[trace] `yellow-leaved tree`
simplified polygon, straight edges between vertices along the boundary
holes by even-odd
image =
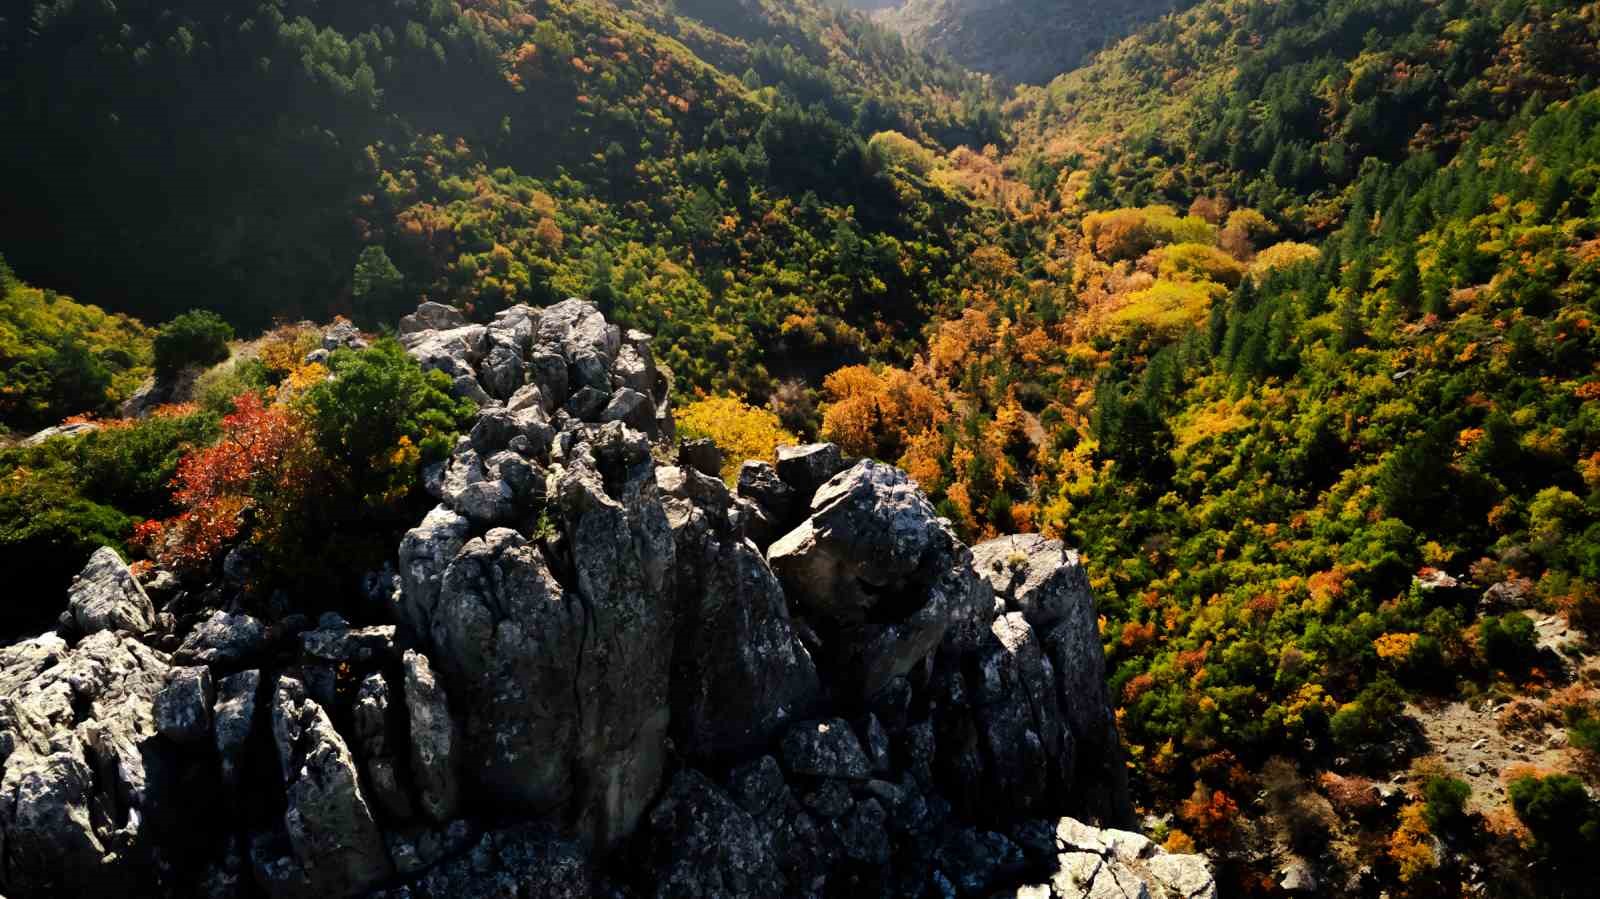
[[[725,453],[721,475],[730,485],[736,481],[739,469],[746,459],[773,461],[777,446],[796,443],[796,437],[782,427],[778,416],[769,411],[751,406],[732,396],[708,396],[689,404],[676,413],[676,421],[680,436],[685,439],[706,438],[711,440]]]

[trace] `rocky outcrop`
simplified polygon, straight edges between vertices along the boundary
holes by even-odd
[[[262,853],[260,879],[271,884],[276,895],[352,896],[378,885],[392,874],[393,868],[374,816],[361,790],[356,767],[348,747],[321,706],[307,696],[303,684],[287,676],[279,681],[272,705],[272,728],[285,789],[284,831],[291,854],[273,859],[271,853]]]
[[[1053,683],[1054,705],[1042,699],[1030,704],[1036,715],[1053,723],[1043,724],[1041,733],[1064,730],[1063,751],[1050,753],[1063,767],[1065,793],[1057,801],[1113,822],[1131,821],[1126,773],[1106,685],[1104,659],[1099,637],[1098,618],[1086,573],[1076,553],[1065,548],[1061,542],[1036,535],[1015,535],[988,541],[973,548],[974,564],[993,589],[997,600],[1007,611],[1004,628],[997,620],[994,630],[999,644],[1013,648],[1004,655],[1017,659],[1032,684]]]
[[[1162,853],[1133,833],[1094,830],[1060,815],[1125,822],[1128,796],[1107,700],[1092,597],[1078,559],[1055,541],[1015,536],[968,549],[901,470],[870,461],[852,462],[830,443],[781,449],[774,463],[746,462],[730,491],[715,446],[674,447],[667,373],[655,366],[646,335],[621,330],[575,299],[542,310],[516,306],[475,325],[450,308],[426,303],[400,327],[411,353],[481,405],[474,423],[424,481],[437,504],[400,542],[397,567],[368,577],[372,606],[311,617],[286,611],[306,603],[244,596],[230,576],[210,585],[172,585],[149,598],[114,554],[97,553],[74,588],[62,633],[0,650],[0,892],[15,896],[102,895],[304,897],[1003,895],[1205,897],[1212,885],[1203,861]]]
[[[421,809],[428,817],[439,823],[447,823],[458,811],[460,792],[456,768],[459,737],[449,709],[447,696],[435,678],[427,657],[413,651],[407,651],[404,656],[405,696],[410,732],[409,738],[411,772],[417,784]]]
[[[149,598],[116,551],[108,547],[102,547],[94,552],[86,566],[69,587],[68,606],[77,628],[86,635],[105,630],[124,631],[137,634],[150,630],[154,625],[155,611]]]
[[[957,644],[970,645],[993,607],[992,589],[974,571],[971,553],[903,471],[865,460],[816,489],[809,519],[771,545],[767,557],[797,604],[817,626],[830,667],[837,675],[836,690],[874,699],[894,678],[905,675],[930,655],[950,631]],[[813,452],[791,459],[792,466],[838,453]],[[804,465],[799,482],[804,484],[820,469]]]
[[[1017,896],[1069,899],[1095,899],[1102,896],[1136,897],[1147,896],[1151,899],[1216,899],[1217,890],[1209,864],[1201,857],[1168,853],[1139,834],[1116,830],[1100,830],[1071,818],[1063,818],[1057,825],[1055,839],[1059,851],[1057,871],[1048,884],[1035,885],[1018,891]]]
[[[159,737],[153,710],[169,671],[166,657],[125,634],[101,630],[70,647],[58,637],[47,636],[0,649],[0,857],[0,887],[10,896],[126,896],[129,883],[149,879],[166,846],[162,831],[185,797],[177,794],[173,754]]]

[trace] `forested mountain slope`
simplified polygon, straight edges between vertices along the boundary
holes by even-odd
[[[1083,552],[1136,795],[1153,835],[1210,853],[1233,894],[1584,896],[1587,857],[1600,845],[1600,690],[1590,640],[1600,627],[1600,4],[1575,0],[1206,0],[1133,32],[1082,67],[1001,101],[996,85],[850,14],[807,2],[34,3],[0,29],[0,113],[50,138],[0,143],[18,215],[0,221],[5,424],[32,429],[77,411],[108,415],[167,346],[194,372],[230,350],[214,323],[186,316],[154,332],[51,291],[153,324],[191,306],[226,313],[246,339],[272,321],[343,312],[370,327],[425,298],[459,306],[468,321],[573,295],[655,336],[683,437],[711,437],[739,459],[816,436],[905,469],[964,540],[1039,531]],[[293,324],[232,345],[232,360],[210,369],[190,404],[0,455],[0,549],[35,577],[63,581],[93,545],[111,544],[158,559],[191,526],[206,538],[189,561],[214,575],[234,545],[262,552],[258,589],[338,581],[341,601],[417,517],[424,471],[469,419],[386,343],[364,351],[360,364],[315,355],[322,330]],[[295,478],[217,436],[259,431],[294,447]],[[413,396],[394,423],[374,429],[368,408]],[[1495,730],[1487,748],[1453,745],[1445,734]],[[337,403],[319,382],[365,385]]]
[[[10,204],[0,242],[22,276],[155,319],[196,305],[216,309],[241,326],[342,311],[367,324],[392,320],[416,294],[493,309],[511,302],[598,291],[621,320],[673,337],[680,376],[697,386],[725,385],[765,395],[765,346],[853,354],[911,344],[918,322],[947,295],[973,210],[961,195],[885,174],[865,142],[881,129],[979,147],[997,137],[994,106],[981,79],[927,61],[860,19],[809,4],[701,9],[726,20],[723,32],[651,4],[402,2],[398,3],[230,2],[105,6],[64,1],[28,3],[6,23],[0,109],[17,134],[51,137],[5,142]],[[716,328],[673,329],[687,319]]]
[[[1139,26],[1191,4],[1194,0],[1133,0],[1124,3],[1101,0],[908,0],[879,12],[874,18],[905,36],[913,45],[939,52],[972,69],[993,73],[1013,82],[1041,83],[1084,64],[1090,56],[1136,30]]]
[[[1477,883],[1499,895],[1571,894],[1596,809],[1577,784],[1592,775],[1596,697],[1580,638],[1547,641],[1533,627],[1592,629],[1599,568],[1588,558],[1600,510],[1593,469],[1596,359],[1589,336],[1595,305],[1595,50],[1600,23],[1594,3],[1207,3],[1135,36],[1092,64],[1010,104],[1019,140],[1008,169],[1037,190],[1040,253],[998,260],[960,318],[936,327],[926,355],[911,370],[840,371],[827,384],[823,430],[855,448],[896,457],[972,531],[1042,528],[1084,548],[1105,602],[1104,631],[1123,725],[1156,808],[1178,806],[1173,828],[1233,859],[1242,891],[1285,880],[1353,894],[1387,881],[1419,894]],[[1459,748],[1414,738],[1401,708],[1466,697],[1480,709],[1518,698],[1500,720],[1521,746],[1560,746],[1558,772],[1500,757],[1496,793],[1458,797]],[[1543,860],[1538,878],[1512,874],[1519,842]],[[1574,822],[1566,836],[1541,809],[1547,801]],[[1375,782],[1391,806],[1363,799]],[[1485,818],[1452,812],[1468,800]]]
[[[1155,24],[1043,88],[1021,90],[1011,109],[1023,154],[1040,153],[1051,165],[1089,168],[1099,200],[1131,205],[1221,192],[1303,229],[1319,229],[1338,219],[1339,210],[1325,204],[1358,177],[1365,159],[1400,162],[1413,152],[1432,151],[1447,158],[1479,125],[1591,88],[1600,69],[1592,2],[1523,3],[1482,0],[1350,0],[1338,2],[1236,0],[1205,3]]]

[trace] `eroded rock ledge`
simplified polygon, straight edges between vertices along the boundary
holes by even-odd
[[[654,366],[647,335],[619,330],[590,305],[572,299],[543,310],[516,306],[486,324],[468,324],[455,309],[426,303],[400,324],[409,351],[481,405],[476,425],[425,479],[438,504],[401,542],[395,570],[373,575],[370,621],[273,613],[232,594],[227,584],[144,589],[112,551],[97,552],[73,587],[59,632],[0,649],[0,892],[10,896],[385,897],[902,896],[1211,897],[1216,891],[1203,858],[1166,854],[1136,834],[1079,823],[1124,824],[1131,816],[1087,580],[1075,556],[1056,543],[1025,534],[967,548],[903,472],[820,445],[782,449],[777,464],[746,462],[734,490],[715,477],[715,448],[692,445],[675,454],[668,374]]]

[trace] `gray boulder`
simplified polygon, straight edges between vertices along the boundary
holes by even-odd
[[[846,468],[847,464],[839,447],[832,443],[817,443],[805,445],[778,447],[776,472],[781,480],[795,491],[802,503],[808,502],[817,489],[838,473]]]
[[[616,389],[599,415],[600,421],[619,421],[643,433],[653,436],[656,430],[656,417],[654,405],[649,396],[630,387],[624,386]]]
[[[477,365],[482,359],[487,349],[487,331],[482,325],[464,325],[448,330],[425,330],[402,336],[401,341],[407,350],[425,371],[440,370],[453,380],[465,378],[478,385]]]
[[[599,363],[601,370],[606,373],[600,383],[584,380],[585,384],[610,392],[609,369],[622,345],[621,328],[607,322],[601,313],[590,303],[574,298],[570,298],[543,310],[534,338],[539,344],[557,347],[572,368],[584,368],[584,360],[592,359]]]
[[[676,774],[662,799],[649,814],[645,835],[647,876],[654,897],[786,896],[785,885],[774,850],[771,832],[697,770],[686,769]]]
[[[103,629],[86,637],[70,650],[58,637],[46,636],[0,649],[0,889],[10,895],[124,896],[135,870],[157,861],[172,808],[183,801],[171,778],[175,762],[165,741],[159,739],[154,714],[155,697],[166,684],[168,658],[127,636]]]
[[[664,467],[655,469],[655,479],[675,542],[679,625],[672,677],[672,709],[675,738],[680,748],[697,760],[745,758],[766,745],[788,722],[810,714],[821,690],[813,661],[793,629],[783,591],[762,555],[740,535],[732,498],[722,481],[689,468]]]
[[[258,619],[244,613],[231,613],[219,610],[212,613],[198,624],[184,639],[174,656],[177,661],[186,664],[202,664],[223,668],[251,663],[265,650],[269,637],[268,628]]]
[[[840,687],[869,699],[927,657],[950,631],[964,646],[976,642],[993,609],[992,590],[972,569],[971,554],[904,471],[868,460],[840,474],[816,491],[809,519],[771,545],[767,556],[791,600],[818,622],[828,656],[825,670]]]
[[[212,709],[215,698],[215,691],[209,667],[172,668],[168,671],[166,684],[155,698],[154,715],[157,729],[163,736],[180,743],[196,743],[210,738],[212,731]]]
[[[865,781],[871,777],[872,769],[859,740],[849,724],[842,719],[804,722],[792,726],[782,739],[781,749],[784,766],[792,774],[838,779]]]
[[[1048,891],[1035,894],[1063,899],[1098,899],[1102,897],[1148,897],[1152,899],[1216,899],[1217,887],[1208,862],[1201,856],[1169,853],[1137,833],[1112,829],[1099,829],[1071,818],[1061,818],[1056,833],[1058,870],[1048,885]]]
[[[977,569],[992,586],[999,603],[1024,620],[1044,654],[1055,682],[1054,692],[1072,744],[1069,807],[1117,823],[1130,821],[1132,816],[1126,774],[1111,709],[1095,605],[1082,564],[1075,552],[1066,549],[1060,542],[1035,535],[1018,535],[985,542],[972,550]]]
[[[343,318],[337,318],[333,324],[322,333],[320,349],[329,352],[340,349],[358,349],[365,348],[369,344],[352,322]]]
[[[527,334],[532,332],[530,324],[520,336],[515,327],[491,327],[488,332],[487,341],[488,349],[478,366],[479,379],[486,392],[498,400],[508,400],[523,384],[525,359],[524,354]]]
[[[530,350],[527,366],[528,383],[538,388],[542,407],[548,413],[552,413],[566,403],[572,389],[566,361],[558,345],[537,344]]]
[[[709,477],[720,477],[724,454],[713,441],[705,438],[686,440],[679,445],[677,460],[680,467],[691,468]]]
[[[1047,539],[1037,534],[1024,534],[998,538],[972,547],[975,567],[990,584],[1007,611],[1023,613],[1031,626],[1043,630],[1068,617],[1094,619],[1094,601],[1090,591],[1087,573],[1075,551],[1067,549],[1061,541]]]
[[[83,421],[47,427],[35,432],[21,441],[22,446],[30,447],[42,445],[47,441],[58,437],[67,438],[79,437],[99,430],[103,427],[98,423],[90,421]]]
[[[456,308],[445,304],[428,301],[420,304],[416,311],[401,318],[398,329],[399,334],[403,336],[414,334],[422,331],[455,329],[466,324],[463,314]]]
[[[791,488],[780,479],[771,462],[748,460],[742,464],[738,475],[736,491],[739,497],[753,504],[759,512],[760,527],[757,534],[751,535],[764,550],[773,540],[792,529],[806,513],[808,508]]]
[[[669,682],[677,622],[674,537],[660,501],[647,440],[617,421],[597,428],[557,481],[556,500],[569,546],[575,590],[588,614],[589,627],[578,693],[585,715],[585,735],[579,740],[580,764],[589,773],[579,826],[593,845],[608,847],[631,832],[659,787],[665,760],[664,742],[670,718]]]
[[[396,644],[396,628],[391,625],[375,625],[361,628],[350,628],[346,626],[322,627],[302,633],[300,637],[303,653],[308,658],[337,663],[363,664],[398,658],[399,654]]]
[[[1058,700],[1056,679],[1051,664],[1022,614],[1014,613],[995,619],[987,638],[967,660],[966,678],[956,681],[948,667],[942,671],[946,701],[938,705],[942,735],[940,764],[952,796],[968,817],[977,820],[1004,820],[1019,813],[1042,812],[1062,808],[1074,780],[1076,744]],[[1009,797],[1003,805],[995,805],[993,796]]]
[[[570,590],[557,581],[543,551],[512,530],[497,529],[461,545],[436,577],[435,562],[463,531],[435,513],[424,533],[411,532],[402,548],[403,614],[427,648],[464,723],[463,750],[473,787],[505,804],[539,814],[571,814],[585,842],[605,847],[631,832],[659,786],[670,712],[668,684],[676,623],[673,580],[674,542],[657,494],[647,442],[617,422],[586,432],[555,479],[554,512],[561,524],[564,558],[572,566]],[[450,535],[444,544],[431,536],[437,532]]]
[[[155,610],[144,590],[115,550],[102,546],[92,554],[88,562],[69,588],[68,604],[78,629],[86,635],[105,630],[118,630],[137,634],[151,630],[155,624]]]
[[[406,820],[413,816],[413,808],[409,793],[401,781],[400,766],[395,753],[403,748],[397,744],[402,742],[392,734],[394,714],[388,681],[381,673],[373,672],[362,679],[350,709],[350,746],[353,756],[366,776],[365,787],[372,806],[390,820]]]
[[[468,540],[470,521],[443,504],[428,512],[420,524],[404,534],[398,553],[403,602],[398,608],[399,616],[414,636],[421,638],[429,636],[434,610],[437,605],[444,573]]]
[[[626,342],[622,345],[612,366],[612,385],[619,388],[627,388],[646,396],[650,396],[655,392],[657,372],[649,351],[648,336],[634,330],[628,334],[645,336],[645,341]]]
[[[235,787],[239,785],[242,772],[245,748],[255,730],[261,675],[259,670],[248,670],[225,677],[220,681],[213,713],[215,746],[221,761],[221,774],[224,785]]]
[[[487,832],[463,854],[429,871],[401,890],[395,890],[381,895],[395,899],[475,899],[479,897],[524,897],[542,899],[587,899],[594,895],[588,857],[581,846],[535,827]]]
[[[540,549],[508,529],[495,529],[466,543],[441,573],[433,603],[427,601],[428,591],[415,586],[404,589],[404,607],[438,667],[453,704],[464,718],[464,752],[472,761],[469,775],[479,791],[503,803],[540,814],[563,809],[574,791],[571,772],[582,715],[574,689],[587,623],[586,611],[578,597],[569,595],[555,579]]]

